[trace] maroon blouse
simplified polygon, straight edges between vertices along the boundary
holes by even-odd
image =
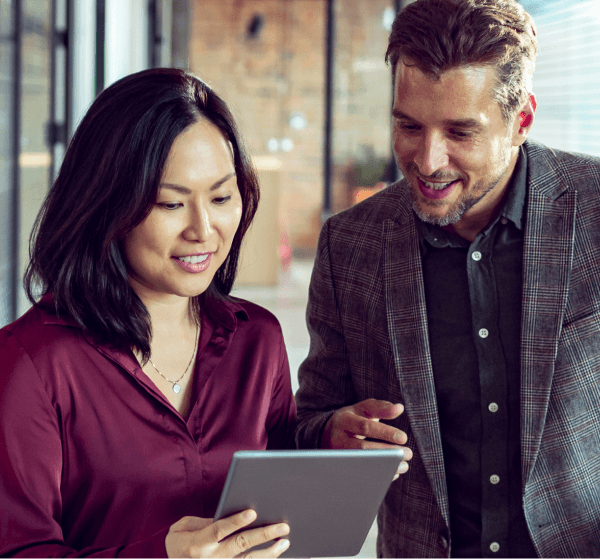
[[[242,449],[288,448],[293,446],[295,408],[283,338],[277,319],[265,309],[246,301],[214,303],[215,322],[204,319],[193,385],[193,406],[186,422],[141,369],[133,354],[98,345],[80,329],[52,315],[51,299],[45,298],[17,321],[0,330],[0,555],[166,557],[165,539],[169,526],[185,515],[213,517],[233,452]]]

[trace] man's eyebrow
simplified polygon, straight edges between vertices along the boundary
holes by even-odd
[[[392,111],[392,115],[394,118],[410,120],[414,120],[413,119],[398,109],[394,108]]]
[[[461,128],[479,129],[483,128],[480,122],[474,119],[470,118],[465,118],[467,119],[463,119],[449,120],[445,122],[449,126]]]
[[[481,123],[475,119],[469,118],[463,119],[453,119],[445,121],[445,125],[452,127],[472,129],[481,129],[482,127]],[[417,124],[420,124],[411,117],[407,115],[398,109],[393,109],[392,113],[393,117],[399,119],[403,119],[414,122]]]
[[[169,189],[184,195],[189,195],[193,191],[186,187],[179,185],[168,183],[161,183],[160,188],[163,189]],[[216,190],[223,184],[232,178],[236,176],[236,172],[232,172],[216,182],[210,187],[210,191]]]

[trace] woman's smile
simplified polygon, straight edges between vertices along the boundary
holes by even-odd
[[[177,265],[179,266],[187,272],[192,273],[199,273],[205,271],[210,265],[212,252],[204,254],[181,257],[173,257]]]

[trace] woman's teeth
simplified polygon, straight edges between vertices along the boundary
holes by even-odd
[[[434,183],[426,181],[422,179],[420,179],[427,188],[434,190],[441,190],[447,187],[454,182],[455,182],[455,180],[445,183]]]
[[[180,261],[194,264],[199,263],[204,261],[208,258],[209,254],[205,254],[203,255],[193,256],[177,257]]]

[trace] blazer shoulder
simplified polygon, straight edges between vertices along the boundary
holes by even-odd
[[[563,151],[550,148],[538,143],[528,140],[525,145],[528,157],[530,185],[553,199],[557,198],[566,191],[572,189],[582,192],[586,191],[600,193],[600,158],[585,154]]]

